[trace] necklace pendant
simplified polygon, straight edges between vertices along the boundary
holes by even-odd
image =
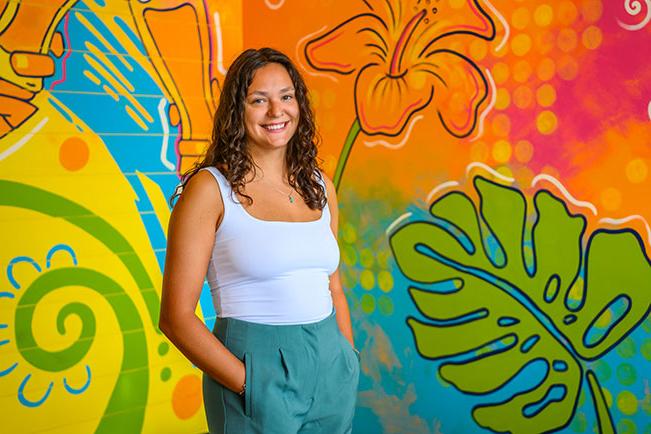
[[[288,195],[289,201],[290,203],[294,203],[294,199],[292,195],[290,195],[292,194]]]

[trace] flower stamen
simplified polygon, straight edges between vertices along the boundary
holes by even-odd
[[[423,9],[413,17],[409,21],[401,33],[395,48],[391,61],[389,73],[390,76],[394,76],[399,74],[401,61],[406,45],[414,31],[420,22],[426,15],[427,11]]]

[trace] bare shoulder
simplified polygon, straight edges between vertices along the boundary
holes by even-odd
[[[212,174],[207,171],[199,171],[187,182],[179,199],[175,206],[175,210],[178,208],[188,210],[188,208],[195,212],[203,214],[210,214],[214,213],[218,217],[223,211],[223,203],[218,183],[215,179]]]

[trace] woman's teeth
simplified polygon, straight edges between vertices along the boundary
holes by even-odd
[[[268,125],[264,125],[263,127],[268,130],[273,131],[281,130],[282,129],[286,126],[287,122],[284,122],[284,123]]]

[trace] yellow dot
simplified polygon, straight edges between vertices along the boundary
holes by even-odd
[[[537,52],[544,55],[550,52],[555,46],[556,39],[554,34],[550,32],[544,33],[537,33],[535,41]]]
[[[557,15],[559,22],[563,25],[568,26],[574,23],[578,16],[578,11],[573,1],[566,0],[559,5],[557,9]]]
[[[547,135],[551,134],[556,130],[558,122],[556,115],[551,111],[547,110],[540,113],[537,118],[536,122],[538,130],[541,134]]]
[[[361,273],[360,278],[360,282],[362,287],[367,290],[371,290],[375,285],[375,278],[373,274],[370,270],[369,270],[364,269]]]
[[[524,83],[528,80],[532,73],[532,67],[528,62],[524,60],[520,60],[514,65],[513,70],[513,78],[516,82],[520,83]]]
[[[509,68],[507,64],[502,62],[498,62],[493,66],[492,71],[493,77],[496,84],[502,84],[508,79],[509,75]]]
[[[513,39],[511,43],[511,48],[514,54],[518,56],[524,56],[530,51],[532,43],[529,35],[525,33],[517,34]]]
[[[499,110],[503,110],[507,108],[510,104],[510,95],[508,91],[504,88],[500,88],[497,90],[496,97],[495,108]]]
[[[599,27],[593,25],[585,29],[582,35],[582,42],[584,46],[588,49],[594,50],[600,46],[603,38],[601,30]]]
[[[491,154],[496,163],[506,163],[510,160],[512,152],[511,146],[509,142],[505,140],[498,140],[493,146]]]
[[[533,93],[529,87],[525,86],[518,86],[514,91],[512,95],[513,102],[518,108],[523,109],[530,107],[533,101]]]
[[[563,55],[558,61],[557,66],[557,74],[563,79],[567,81],[573,80],[578,74],[579,70],[579,66],[577,62],[573,57],[567,55]]]
[[[551,24],[553,17],[553,11],[552,7],[547,4],[540,4],[536,9],[534,13],[534,21],[537,25],[541,27],[545,27]]]
[[[554,62],[551,58],[547,57],[542,59],[538,65],[537,70],[537,75],[540,80],[545,81],[551,80],[554,76],[556,67]]]
[[[494,116],[492,123],[492,128],[493,134],[500,137],[504,137],[508,136],[510,131],[511,125],[510,119],[505,113],[501,113]]]
[[[539,87],[536,93],[536,98],[539,105],[543,107],[549,107],[555,103],[556,99],[556,92],[554,87],[547,83]]]
[[[573,29],[569,28],[561,29],[558,35],[557,42],[558,47],[564,52],[570,52],[575,49],[578,43],[578,38],[576,33]]]
[[[515,145],[514,153],[516,160],[522,163],[526,163],[530,161],[533,155],[533,150],[534,152],[533,146],[530,141],[524,140],[519,140]]]
[[[622,197],[620,191],[614,188],[610,187],[602,191],[600,195],[600,199],[601,203],[606,210],[611,211],[616,211],[620,206],[622,201]]]
[[[513,173],[511,170],[508,166],[499,166],[496,170],[497,170],[497,172],[504,176],[508,178],[513,178]]]
[[[471,58],[475,60],[482,60],[486,56],[488,49],[486,41],[480,39],[476,39],[470,44],[469,53]]]
[[[584,0],[581,7],[581,13],[585,21],[592,23],[597,22],[601,18],[603,11],[603,6],[601,0]]]
[[[393,278],[390,272],[384,270],[379,272],[378,277],[378,284],[380,288],[383,292],[390,292],[393,288],[394,283]]]
[[[489,150],[487,144],[482,141],[478,141],[473,143],[470,149],[470,157],[472,161],[476,161],[483,162],[487,160],[489,154]]]
[[[648,173],[648,169],[647,165],[644,160],[640,159],[635,159],[630,161],[627,165],[625,170],[627,178],[631,183],[640,183],[646,180]]]
[[[638,401],[636,397],[632,392],[626,390],[619,393],[617,397],[617,406],[622,413],[626,415],[633,415],[637,412],[638,408]]]
[[[530,11],[525,7],[520,7],[513,12],[511,20],[513,27],[517,29],[522,30],[529,24],[530,18]]]

